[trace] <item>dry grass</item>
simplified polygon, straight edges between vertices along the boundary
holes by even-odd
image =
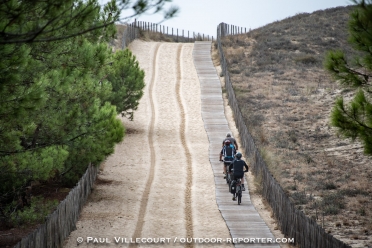
[[[110,44],[113,50],[113,52],[117,51],[122,49],[122,40],[124,32],[127,27],[126,25],[121,25],[117,24],[116,27],[117,30],[115,38],[111,40]]]
[[[176,36],[166,35],[159,32],[155,32],[149,31],[140,30],[139,37],[140,35],[139,39],[146,41],[154,41],[173,42],[177,42],[177,38]],[[115,38],[111,40],[110,45],[112,47],[113,51],[114,52],[122,49],[122,42],[124,33],[127,27],[126,25],[121,25],[117,24],[116,26],[117,30]],[[180,42],[183,41],[184,38],[179,38]]]
[[[325,53],[331,49],[344,49],[349,57],[353,50],[347,43],[347,23],[351,7],[341,7],[307,14],[299,14],[295,16],[240,35],[224,37],[223,42],[224,50],[228,63],[230,75],[243,116],[272,173],[299,209],[322,225],[332,235],[354,247],[372,246],[372,192],[371,188],[372,176],[372,165],[371,158],[364,155],[362,147],[358,142],[352,143],[339,137],[335,129],[329,125],[329,115],[335,99],[339,94],[350,98],[354,91],[341,89],[325,72],[322,65]]]
[[[140,29],[139,32],[139,39],[141,39],[147,41],[152,41],[173,42],[194,42],[195,40],[200,41],[204,40],[208,40],[209,37],[205,36],[201,34],[197,34],[194,38],[193,34],[189,34],[187,37],[187,33],[183,33],[183,37],[181,31],[178,36],[175,32],[173,35],[170,33],[164,33],[159,31],[157,32],[149,30],[144,30]]]

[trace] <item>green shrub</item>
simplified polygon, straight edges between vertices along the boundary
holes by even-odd
[[[336,186],[336,185],[332,182],[325,182],[323,186],[323,188],[326,190],[330,190],[338,188]]]
[[[358,195],[368,195],[370,194],[366,191],[359,189],[344,189],[339,192],[342,194],[350,197],[354,197]]]
[[[39,223],[44,221],[45,219],[52,211],[58,204],[58,200],[45,200],[41,197],[40,196],[36,197],[31,198],[31,205],[15,212],[11,217],[10,220],[12,225],[15,226],[20,226]]]
[[[307,204],[308,202],[308,200],[306,196],[305,192],[294,192],[291,196],[294,201],[294,202],[296,205],[300,205]]]
[[[317,59],[314,56],[310,55],[303,55],[305,56],[301,56],[294,59],[296,62],[301,63],[308,65],[309,64],[313,64],[317,63]]]
[[[327,215],[336,215],[338,214],[340,209],[337,206],[331,205],[327,206],[324,209],[324,214]]]
[[[334,192],[336,193],[331,193],[324,196],[321,203],[323,210],[326,215],[330,214],[333,215],[338,214],[340,209],[344,209],[345,207],[344,199],[343,195],[339,192]]]
[[[362,216],[366,216],[367,215],[366,210],[364,207],[362,207],[358,210],[358,214],[360,214]]]

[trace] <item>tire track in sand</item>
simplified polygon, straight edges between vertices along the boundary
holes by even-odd
[[[177,101],[180,111],[180,120],[181,118],[180,127],[180,138],[184,151],[185,151],[187,167],[186,168],[187,172],[186,177],[185,202],[185,210],[186,228],[186,232],[187,238],[193,238],[193,229],[192,206],[192,160],[191,153],[186,141],[186,119],[185,108],[182,102],[181,95],[181,81],[182,77],[181,58],[182,49],[183,45],[179,45],[177,49],[177,67],[176,71],[177,73],[177,78],[175,90],[176,90]],[[194,247],[193,243],[188,243],[186,247]]]
[[[140,238],[143,226],[145,216],[148,203],[149,196],[154,177],[155,165],[156,161],[154,143],[153,139],[155,126],[155,110],[154,101],[152,95],[155,82],[156,74],[156,68],[158,52],[160,45],[161,44],[157,44],[155,50],[153,60],[153,64],[151,77],[149,91],[149,97],[151,108],[151,117],[150,128],[148,138],[150,149],[150,162],[151,166],[149,171],[149,175],[146,184],[141,200],[140,208],[137,221],[135,230],[132,238]],[[134,247],[137,245],[132,242],[128,247]]]

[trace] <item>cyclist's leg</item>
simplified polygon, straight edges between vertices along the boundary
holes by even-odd
[[[233,176],[236,178],[240,178],[241,188],[242,186],[242,191],[245,191],[244,180],[244,174],[238,174]]]
[[[242,190],[245,191],[244,180],[244,173],[241,179]]]
[[[230,165],[230,163],[229,162],[225,162],[225,161],[229,161],[230,160],[225,160],[224,158],[223,167],[224,165],[223,171],[224,169],[224,174],[227,175],[228,171],[227,172],[228,168],[227,170],[228,165]]]
[[[239,177],[241,179],[241,183],[243,184],[243,180],[244,174],[234,174],[234,178],[237,180]]]

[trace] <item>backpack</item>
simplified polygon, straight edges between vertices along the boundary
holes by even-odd
[[[235,149],[234,145],[229,144],[231,145],[227,146],[225,145],[223,149],[224,149],[223,155],[225,160],[233,160],[234,158],[235,153]]]
[[[230,184],[230,185],[229,189],[230,193],[235,194],[236,192],[236,181],[234,180],[232,180]]]

